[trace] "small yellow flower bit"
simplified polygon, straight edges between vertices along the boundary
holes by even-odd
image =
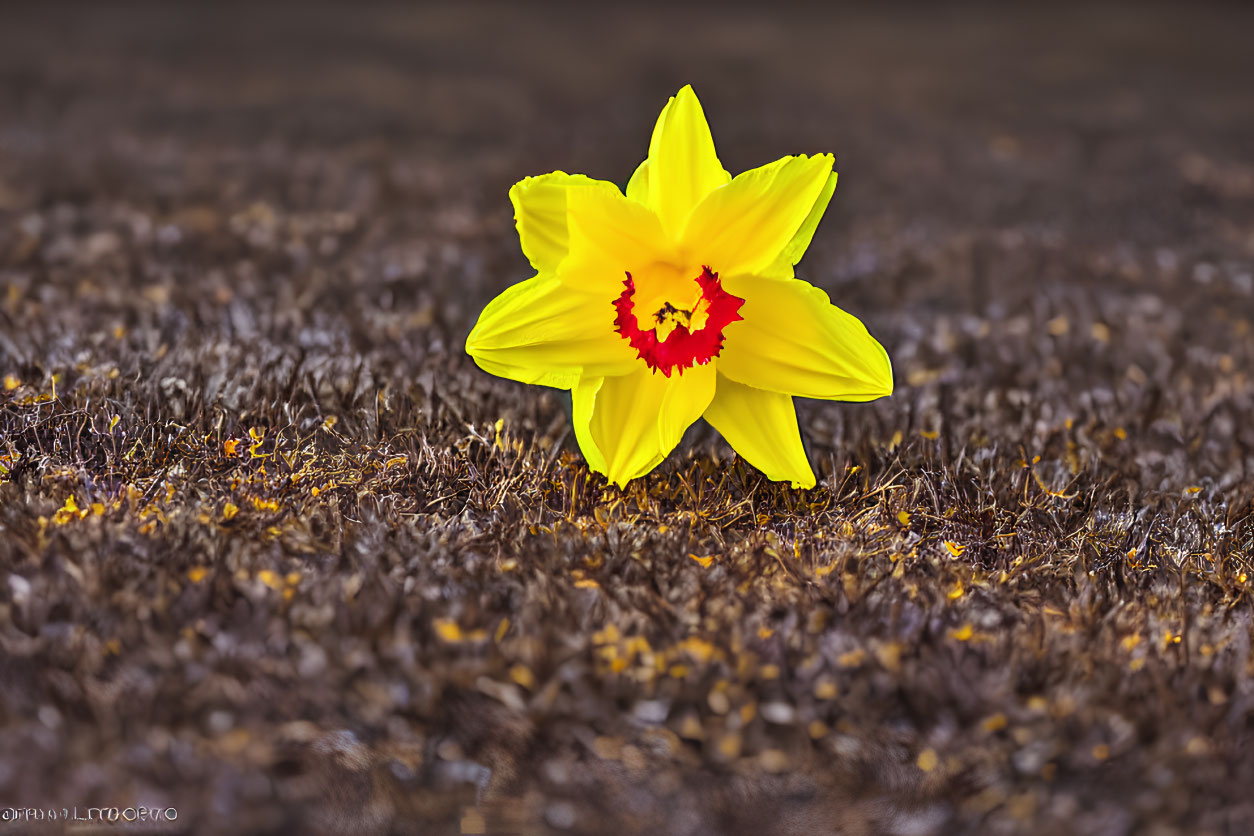
[[[701,104],[687,85],[667,105],[656,123],[647,157],[630,179],[625,195],[612,183],[559,172],[524,179],[510,190],[522,249],[539,275],[509,288],[489,304],[466,340],[466,350],[483,370],[512,380],[572,390],[575,435],[589,466],[621,486],[653,469],[673,450],[689,425],[704,416],[744,458],[771,478],[809,489],[816,483],[799,435],[793,396],[866,402],[892,393],[890,358],[858,319],[832,305],[826,293],[794,277],[793,268],[807,248],[837,184],[832,155],[790,156],[731,178],[718,159]]]

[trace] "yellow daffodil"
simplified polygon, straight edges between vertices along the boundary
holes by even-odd
[[[664,108],[653,132],[646,160],[637,168],[624,193],[612,183],[560,172],[524,179],[510,190],[522,249],[539,275],[509,288],[488,305],[466,341],[466,350],[483,370],[512,380],[572,390],[575,437],[590,467],[621,486],[655,468],[679,442],[687,427],[703,416],[744,458],[771,478],[809,489],[816,481],[800,440],[793,396],[863,402],[892,393],[890,358],[857,318],[832,305],[826,293],[794,277],[793,268],[807,248],[837,184],[832,155],[789,156],[731,178],[718,159],[702,108],[693,90],[686,86]]]

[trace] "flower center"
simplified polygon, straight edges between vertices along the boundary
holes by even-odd
[[[724,340],[723,329],[729,324],[742,318],[738,312],[744,300],[729,293],[722,288],[718,275],[705,266],[690,288],[682,288],[670,298],[663,299],[659,307],[636,315],[636,285],[631,274],[627,273],[622,294],[613,302],[617,312],[615,322],[616,332],[623,336],[652,370],[661,372],[668,377],[675,368],[680,372],[697,364],[704,365],[720,353]]]

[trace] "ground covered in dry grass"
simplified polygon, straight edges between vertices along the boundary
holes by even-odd
[[[3,807],[175,806],[183,832],[810,834],[1222,834],[1254,831],[1254,513],[1254,109],[1249,14],[1234,6],[1071,11],[1014,19],[983,10],[838,13],[484,8],[108,6],[7,9],[0,44],[0,799]],[[582,465],[558,394],[485,376],[460,351],[480,306],[525,272],[505,195],[513,179],[557,168],[623,181],[643,154],[655,112],[684,81],[702,94],[728,167],[737,171],[790,152],[836,150],[842,183],[801,273],[866,322],[895,358],[898,394],[874,405],[806,403],[800,408],[821,486],[806,493],[767,483],[702,426],[659,471],[619,492]]]

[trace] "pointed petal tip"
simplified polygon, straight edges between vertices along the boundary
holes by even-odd
[[[874,337],[869,337],[882,354],[883,362],[881,368],[873,369],[864,367],[864,373],[862,377],[865,388],[865,394],[857,399],[861,401],[869,401],[891,396],[895,389],[894,376],[890,359],[887,353]]]
[[[883,362],[883,367],[880,375],[876,381],[879,391],[879,397],[887,397],[892,395],[894,390],[894,376],[891,359],[888,353],[881,343],[873,337],[872,338],[882,354]]]
[[[628,483],[644,474],[629,474],[625,473],[620,469],[615,469],[611,467],[603,468],[596,466],[590,464],[591,469],[605,478],[607,482],[616,486],[621,490],[625,489]]]
[[[482,320],[479,320],[467,335],[463,342],[463,348],[466,354],[474,358],[481,354],[483,349],[482,338],[483,325]]]

